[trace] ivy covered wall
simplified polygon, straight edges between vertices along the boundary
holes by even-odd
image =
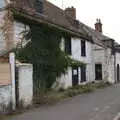
[[[14,16],[15,20],[16,20],[23,23],[23,24],[27,24],[29,26],[29,30],[26,30],[22,32],[23,36],[23,39],[26,39],[26,41],[29,41],[26,46],[21,49],[17,50],[16,54],[18,59],[22,62],[25,62],[33,64],[34,72],[34,82],[37,82],[37,85],[43,86],[46,88],[50,88],[54,82],[55,82],[57,77],[64,73],[67,70],[68,66],[75,65],[79,66],[84,64],[81,62],[73,60],[66,54],[61,50],[60,46],[62,37],[71,37],[71,35],[69,33],[61,31],[60,30],[53,27],[49,26],[46,24],[35,23],[34,21],[29,21],[28,19],[21,17],[18,15],[14,14]]]

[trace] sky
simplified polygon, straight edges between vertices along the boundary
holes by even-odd
[[[74,6],[76,9],[76,11],[77,19],[87,25],[93,28],[97,18],[100,18],[103,25],[103,34],[109,36],[109,37],[114,39],[115,40],[119,43],[120,43],[120,28],[119,30],[120,24],[120,12],[119,14],[120,8],[120,1],[118,0],[47,0],[49,1],[63,9],[67,8],[68,7]]]

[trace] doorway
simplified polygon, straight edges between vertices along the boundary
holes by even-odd
[[[78,85],[79,81],[78,72],[78,67],[77,66],[73,66],[72,69],[72,85],[74,86]]]
[[[102,64],[95,64],[95,80],[102,80]]]

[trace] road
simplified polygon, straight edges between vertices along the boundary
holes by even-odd
[[[58,104],[50,106],[44,107],[38,108],[40,109],[35,109],[35,110],[28,113],[25,113],[16,117],[12,117],[12,118],[8,120],[113,120],[113,119],[120,111],[120,85],[115,85],[108,88],[97,90],[96,91],[92,93],[84,94],[77,96],[69,100],[67,100],[63,101]]]

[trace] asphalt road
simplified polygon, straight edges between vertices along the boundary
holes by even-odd
[[[96,90],[95,92],[87,94],[84,94],[73,98],[69,100],[63,101],[61,103],[51,106],[43,107],[22,115],[16,117],[12,117],[12,118],[8,120],[113,120],[113,119],[120,111],[120,85],[114,85],[116,86],[111,86],[111,87],[100,90]]]

